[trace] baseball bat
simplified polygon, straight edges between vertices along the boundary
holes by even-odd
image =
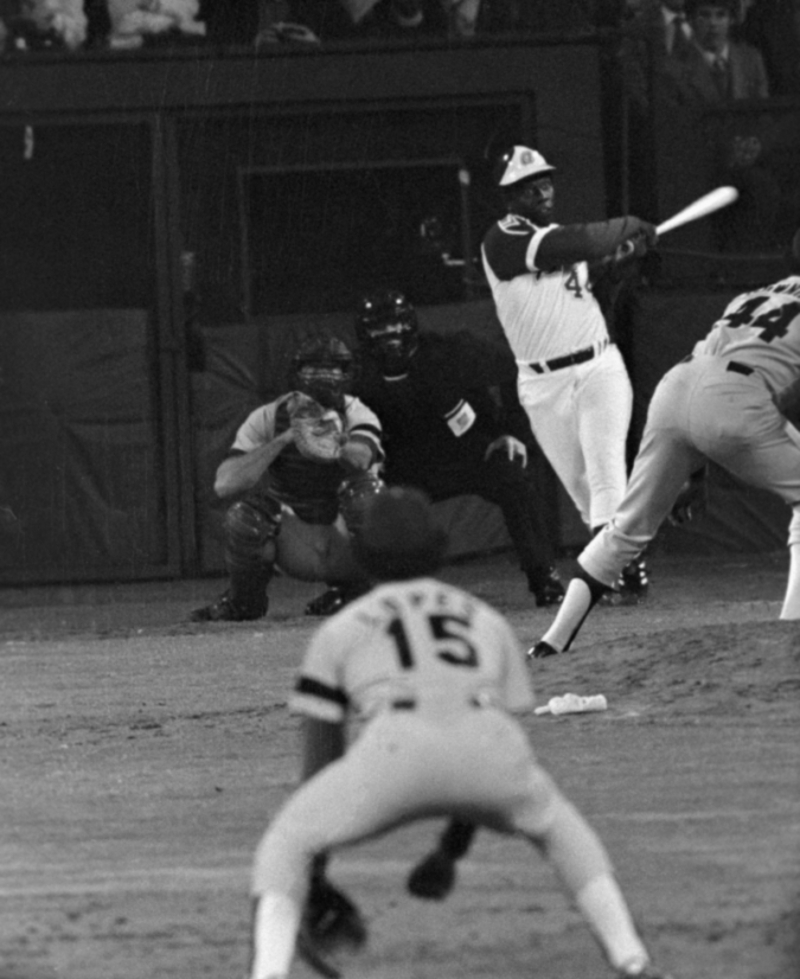
[[[734,186],[721,186],[702,196],[656,227],[657,235],[660,236],[678,227],[705,217],[735,202],[739,197],[739,191]]]

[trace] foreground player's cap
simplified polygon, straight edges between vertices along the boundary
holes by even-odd
[[[523,146],[517,145],[503,155],[499,162],[498,184],[502,187],[510,186],[521,181],[555,172],[555,167],[547,163],[544,157],[536,150]]]

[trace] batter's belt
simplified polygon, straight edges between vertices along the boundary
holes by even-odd
[[[526,364],[530,369],[539,374],[552,372],[566,367],[576,365],[590,360],[601,353],[608,345],[608,340],[604,340],[598,343],[570,354],[544,361],[534,362]]]

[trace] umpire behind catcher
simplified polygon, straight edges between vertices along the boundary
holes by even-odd
[[[382,475],[387,483],[422,488],[435,503],[464,494],[476,495],[500,507],[509,535],[538,607],[558,604],[564,591],[554,567],[554,548],[549,536],[544,509],[527,468],[528,452],[524,439],[531,435],[515,394],[516,367],[508,357],[508,383],[503,391],[502,365],[495,350],[466,331],[445,336],[420,330],[416,311],[404,294],[387,288],[364,297],[358,307],[355,324],[360,365],[354,389],[360,401],[369,406],[381,421],[386,458]],[[492,395],[493,386],[502,391],[503,399]],[[330,594],[330,606],[335,606],[335,594]]]

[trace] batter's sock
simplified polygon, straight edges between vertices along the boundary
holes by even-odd
[[[800,542],[790,544],[789,548],[790,558],[790,564],[788,580],[783,604],[780,615],[780,620],[793,620],[800,619]]]
[[[639,962],[646,964],[650,956],[637,932],[626,902],[616,881],[607,873],[590,881],[576,896],[576,904],[603,948],[612,967],[618,969]]]
[[[252,932],[252,956],[250,970],[248,979],[285,979],[288,975],[294,952],[297,935],[300,923],[300,909],[294,900],[283,894],[272,892],[257,897],[254,902]]]

